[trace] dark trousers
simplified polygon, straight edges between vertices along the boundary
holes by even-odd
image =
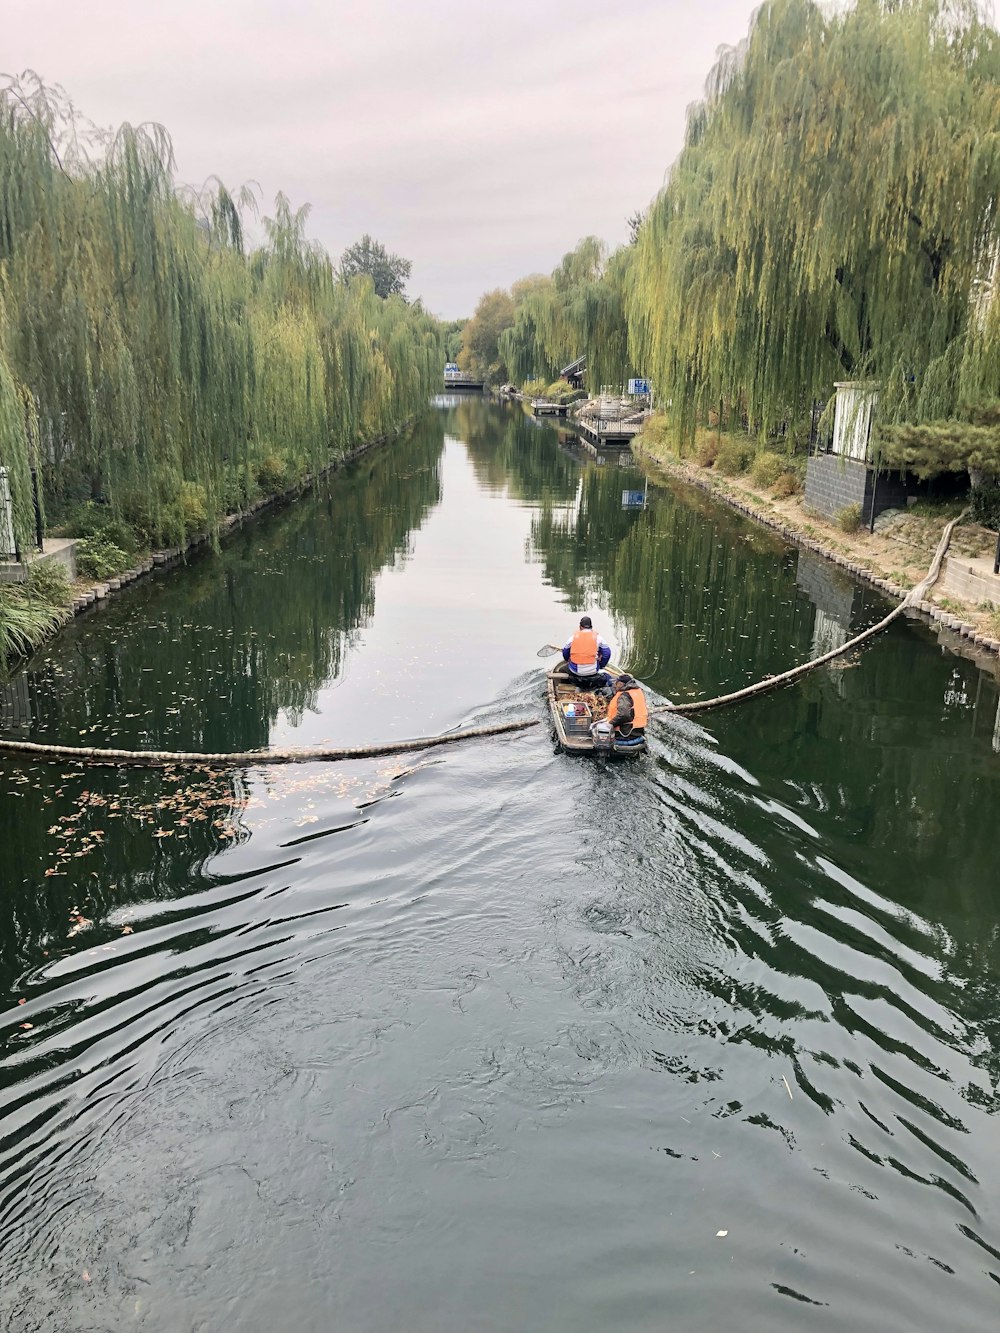
[[[608,683],[608,677],[600,670],[590,675],[581,676],[571,671],[568,664],[564,662],[561,667],[556,668],[560,673],[573,682],[581,689],[589,691],[603,689]]]

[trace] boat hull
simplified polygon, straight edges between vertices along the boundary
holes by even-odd
[[[620,758],[633,758],[645,753],[648,747],[645,736],[630,738],[616,738],[608,748],[595,746],[590,730],[591,721],[598,720],[586,712],[587,706],[580,698],[583,693],[577,682],[558,670],[547,672],[547,698],[556,739],[560,747],[568,753],[606,756]],[[621,673],[617,668],[607,667],[604,674],[613,679]]]

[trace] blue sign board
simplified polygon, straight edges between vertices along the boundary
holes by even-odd
[[[627,490],[622,491],[622,508],[643,508],[646,500],[645,491]]]
[[[633,378],[628,381],[628,393],[631,395],[648,395],[650,392],[650,384],[648,380],[644,378]]]

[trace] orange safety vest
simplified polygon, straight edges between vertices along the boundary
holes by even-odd
[[[617,701],[620,695],[628,694],[632,701],[634,709],[634,716],[631,725],[634,729],[644,729],[648,722],[648,710],[643,690],[637,686],[629,689],[617,691],[609,702],[608,711],[608,718],[614,723],[617,710]]]
[[[598,635],[592,630],[580,630],[573,636],[570,647],[570,662],[577,666],[587,666],[596,667],[598,656]]]

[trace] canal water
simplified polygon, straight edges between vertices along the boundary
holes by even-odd
[[[296,768],[161,773],[0,764],[0,1323],[13,1330],[451,1331],[980,1329],[995,1326],[1000,1299],[1000,884],[1000,699],[995,669],[954,652],[917,621],[899,622],[867,651],[738,710],[657,724],[646,759],[609,767],[555,753],[547,727],[398,760]],[[410,437],[171,576],[145,583],[66,631],[0,691],[2,735],[93,745],[236,751],[271,744],[362,743],[543,714],[543,643],[561,642],[584,610],[657,697],[714,696],[840,643],[886,610],[877,595],[692,490],[582,455],[553,428],[473,398],[440,402]]]

